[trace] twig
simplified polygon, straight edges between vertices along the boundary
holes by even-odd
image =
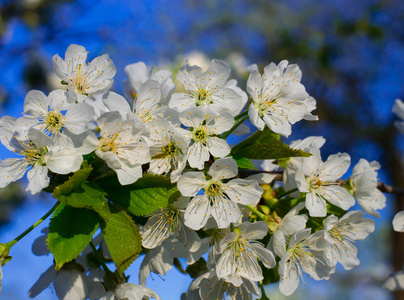
[[[252,175],[264,173],[269,174],[276,175],[274,179],[274,181],[282,181],[283,171],[271,171],[251,170],[240,170],[239,173],[240,178],[244,178]],[[380,191],[384,193],[393,194],[401,196],[404,196],[404,188],[396,187],[388,185],[383,182],[378,182],[377,187]]]

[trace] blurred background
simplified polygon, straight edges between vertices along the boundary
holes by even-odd
[[[299,65],[303,72],[303,83],[310,95],[317,99],[319,122],[302,121],[293,126],[293,134],[288,141],[312,135],[323,135],[328,141],[322,149],[323,158],[338,152],[349,152],[354,166],[360,158],[381,162],[380,180],[392,185],[404,187],[403,159],[404,137],[397,132],[392,124],[395,118],[391,112],[395,98],[404,98],[404,2],[400,0],[323,1],[307,0],[274,1],[262,0],[211,0],[99,1],[0,0],[0,115],[20,116],[25,95],[31,88],[47,92],[60,87],[60,80],[53,74],[51,59],[57,52],[62,58],[68,46],[73,43],[83,45],[89,52],[89,59],[108,52],[118,69],[112,89],[121,94],[125,65],[139,61],[161,68],[175,69],[187,59],[203,68],[214,58],[225,60],[233,69],[232,78],[236,78],[243,89],[248,75],[247,66],[256,62],[261,69],[268,64],[286,59]],[[394,212],[404,209],[404,199],[388,195],[386,208],[381,212],[382,218],[376,220],[376,230],[368,239],[357,243],[361,265],[350,271],[339,269],[327,282],[315,282],[308,279],[290,298],[280,295],[276,284],[267,288],[267,295],[272,299],[404,299],[404,292],[393,294],[382,289],[381,285],[390,273],[402,269],[404,262],[404,234],[393,233],[391,222]],[[0,190],[0,242],[8,242],[33,223],[54,204],[45,193],[29,198],[24,192],[26,181]],[[52,262],[52,257],[35,257],[31,252],[31,244],[46,224],[45,222],[12,249],[13,260],[2,269],[4,273],[2,299],[28,300],[27,291]],[[164,279],[157,276],[148,279],[148,285],[164,299],[179,299],[181,293],[185,291],[191,279],[173,270]],[[57,299],[52,288],[48,288],[35,299]],[[131,281],[137,284],[138,260],[130,269]],[[10,156],[3,146],[0,153],[2,159]]]

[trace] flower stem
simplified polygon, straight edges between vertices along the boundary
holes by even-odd
[[[279,199],[280,199],[280,198],[293,193],[299,190],[297,189],[299,188],[295,188],[291,190],[290,190],[279,195],[276,195],[276,198]]]
[[[266,217],[266,216],[250,205],[246,205],[247,209],[248,208],[254,213],[258,216],[258,218],[264,221],[265,221]]]
[[[91,240],[89,244],[93,251],[93,252],[97,259],[100,263],[104,270],[106,274],[111,273],[113,272],[108,268],[100,254]]]
[[[59,200],[51,209],[36,222],[27,229],[22,233],[14,239],[6,244],[9,249],[25,236],[29,233],[35,228],[48,218],[48,216],[52,214],[53,212],[57,207],[60,203]]]
[[[245,117],[248,113],[247,109],[246,111],[245,111],[242,113],[241,113],[235,117],[234,116],[235,121],[236,121],[243,117],[244,115]]]
[[[246,116],[243,118],[237,123],[228,131],[222,134],[221,138],[224,139],[225,139],[238,127],[245,121],[250,117]]]

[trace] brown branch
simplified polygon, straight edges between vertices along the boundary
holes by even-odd
[[[253,175],[263,173],[275,175],[274,181],[282,181],[283,172],[281,171],[270,171],[250,170],[240,170],[239,173],[240,178],[244,178]],[[398,195],[400,196],[404,196],[404,188],[397,187],[388,185],[383,182],[377,182],[377,187],[381,192],[385,193]]]

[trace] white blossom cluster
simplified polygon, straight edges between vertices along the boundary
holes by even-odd
[[[84,259],[90,249],[86,249],[76,260],[77,265],[56,272],[52,265],[31,289],[29,296],[33,298],[52,282],[59,299],[141,299],[145,296],[161,299],[157,294],[146,287],[146,280],[151,272],[165,275],[173,266],[176,259],[181,258],[189,265],[195,264],[207,253],[207,270],[194,279],[183,299],[252,299],[253,295],[262,296],[258,283],[264,279],[263,269],[273,269],[278,263],[279,289],[285,296],[294,293],[305,273],[317,280],[329,279],[338,262],[347,270],[359,265],[355,240],[362,239],[374,230],[374,220],[364,218],[365,213],[355,210],[338,217],[327,211],[330,204],[346,211],[358,203],[366,213],[379,218],[377,211],[385,206],[385,196],[376,188],[378,163],[360,159],[348,180],[341,179],[351,164],[348,153],[332,154],[324,163],[319,152],[326,139],[314,137],[292,143],[290,147],[310,153],[310,157],[291,157],[283,170],[283,190],[302,200],[281,217],[274,212],[260,219],[253,218],[250,208],[256,208],[265,195],[262,185],[272,184],[266,176],[266,182],[252,178],[240,178],[239,169],[224,134],[234,129],[241,116],[247,115],[252,124],[262,131],[266,126],[275,133],[287,137],[291,134],[292,125],[301,120],[318,120],[312,113],[317,104],[301,83],[302,73],[298,66],[284,61],[266,66],[261,76],[256,66],[252,66],[245,93],[230,76],[231,69],[221,60],[212,60],[207,71],[185,62],[176,75],[178,86],[173,82],[173,74],[166,70],[154,71],[141,62],[127,66],[125,70],[128,79],[124,83],[124,97],[110,90],[116,70],[108,55],[99,56],[87,63],[87,52],[83,46],[70,45],[62,59],[58,54],[53,57],[53,68],[63,85],[48,96],[39,91],[30,91],[25,98],[23,117],[3,117],[0,121],[0,141],[20,157],[3,160],[0,164],[0,188],[22,178],[27,170],[28,185],[27,190],[34,194],[47,187],[53,174],[69,174],[80,169],[84,155],[94,154],[116,173],[121,185],[130,185],[147,173],[169,176],[171,182],[176,184],[181,196],[167,207],[154,212],[140,229],[143,249],[147,249],[139,274],[140,285],[121,283],[112,291],[107,291],[101,283],[103,271],[87,264]],[[308,225],[313,218],[325,218],[316,233]],[[101,235],[94,244],[102,245]],[[41,248],[34,245],[34,252]]]

